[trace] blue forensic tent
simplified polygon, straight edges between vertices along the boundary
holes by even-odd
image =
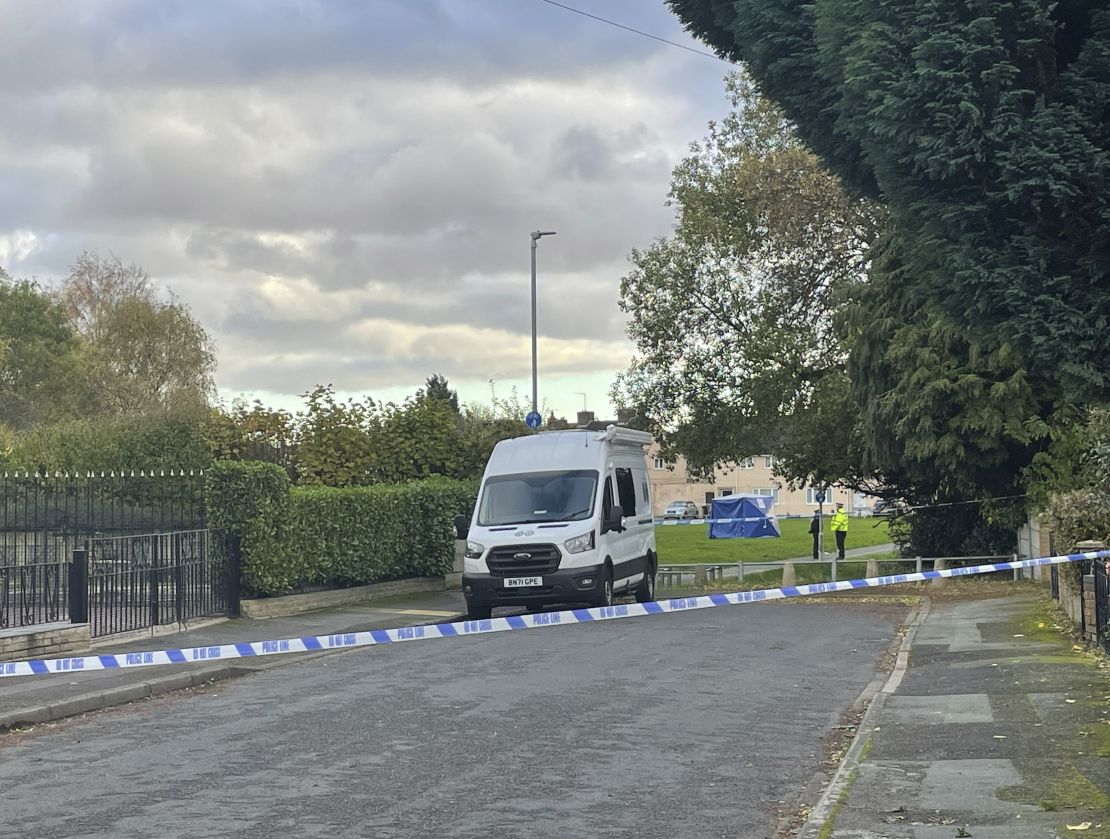
[[[781,535],[773,509],[773,498],[765,496],[743,495],[731,495],[713,499],[711,503],[709,534],[710,539],[776,537]]]

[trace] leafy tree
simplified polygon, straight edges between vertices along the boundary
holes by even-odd
[[[297,444],[298,430],[295,417],[286,410],[268,408],[258,400],[249,403],[245,400],[237,399],[226,409],[219,407],[211,409],[203,428],[214,460],[248,460],[272,463],[282,467],[295,481],[297,473]]]
[[[356,486],[374,483],[382,451],[381,424],[376,403],[369,399],[339,402],[331,385],[317,387],[305,394],[306,410],[298,416],[298,473],[301,484],[309,486]]]
[[[68,325],[64,311],[32,282],[14,282],[0,270],[0,424],[17,431],[37,423],[53,421],[75,415],[78,407],[74,396],[81,379],[77,340]]]
[[[463,469],[459,441],[459,414],[452,408],[450,399],[439,398],[420,391],[416,396],[405,401],[402,405],[388,404],[381,409],[381,447],[375,476],[378,482],[395,483],[435,476],[462,477]]]
[[[428,378],[424,389],[418,393],[418,398],[441,401],[447,404],[455,414],[459,413],[458,393],[450,388],[447,379],[439,374],[435,374]]]
[[[1061,2],[893,3],[882,0],[818,0],[814,4],[668,0],[693,32],[748,67],[762,89],[797,123],[801,137],[854,193],[880,201],[888,215],[875,244],[870,282],[856,292],[846,318],[852,339],[849,365],[865,469],[909,472],[899,480],[923,497],[990,495],[1021,489],[1022,477],[1058,480],[1067,468],[1070,427],[1089,405],[1107,401],[1110,290],[1104,281],[1110,267],[1110,125],[1105,116],[1110,89],[1110,9],[1091,0]]]
[[[212,392],[215,360],[211,338],[182,302],[161,299],[145,271],[134,265],[124,266],[117,256],[104,259],[94,253],[84,253],[77,259],[59,294],[73,327],[81,337],[88,380],[89,408],[101,413],[126,414],[185,406],[203,406]]]
[[[668,0],[691,30],[731,57],[745,61],[761,87],[798,125],[801,137],[856,193],[880,200],[889,212],[863,310],[853,360],[853,381],[864,404],[886,398],[893,404],[885,419],[924,438],[936,389],[971,389],[971,407],[953,410],[950,431],[969,421],[979,444],[998,420],[974,416],[984,407],[973,391],[1002,382],[1006,391],[991,398],[1016,398],[1024,410],[1008,412],[1005,433],[1023,453],[1002,458],[1026,463],[1048,443],[1048,422],[1066,418],[1066,406],[1107,400],[1110,294],[1104,279],[1110,272],[1110,129],[1104,106],[1110,94],[1110,9],[1090,0],[963,3],[891,3],[884,0],[818,0],[814,4]],[[935,388],[905,385],[923,358],[947,369]],[[892,340],[906,337],[916,351],[890,350]],[[948,440],[938,446],[955,455],[965,443]],[[897,395],[884,388],[894,380],[904,384]],[[934,429],[946,420],[944,412],[931,416]],[[951,404],[966,397],[950,392]]]
[[[693,468],[710,471],[714,463],[769,452],[776,454],[786,477],[802,482],[842,479],[865,481],[849,455],[853,409],[845,368],[848,345],[833,320],[847,291],[866,280],[871,242],[881,214],[872,203],[848,196],[797,138],[789,121],[742,76],[734,73],[726,81],[732,112],[719,124],[710,124],[708,138],[692,145],[691,154],[675,169],[669,201],[677,212],[674,234],[630,255],[633,269],[622,281],[621,302],[638,355],[614,388],[615,402],[633,407],[669,453],[681,450]]]

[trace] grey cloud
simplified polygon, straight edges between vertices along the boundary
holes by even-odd
[[[534,2],[499,0],[112,1],[65,0],[48,4],[6,4],[0,17],[0,237],[29,229],[39,246],[18,268],[20,275],[62,276],[80,250],[95,248],[141,264],[188,303],[217,340],[223,387],[300,391],[339,370],[351,389],[419,381],[433,369],[469,378],[520,370],[515,345],[529,330],[528,231],[541,227],[559,231],[540,245],[541,334],[556,342],[617,342],[624,328],[615,298],[627,251],[668,230],[672,213],[663,205],[672,165],[724,105],[719,83],[723,67]],[[427,354],[415,347],[388,358],[357,325],[370,319],[394,324],[401,333],[439,328]],[[590,9],[674,37],[679,27],[661,5],[595,0]],[[490,331],[486,343],[468,333],[463,356],[451,355],[451,326]],[[598,358],[565,351],[563,370],[595,371]]]
[[[431,0],[248,0],[233,3],[220,0],[52,0],[48,11],[40,4],[7,4],[0,33],[0,78],[20,77],[25,89],[50,90],[78,78],[116,86],[169,85],[221,85],[232,79],[252,83],[344,67],[385,77],[407,76],[416,60],[426,75],[478,81],[527,74],[548,78],[581,77],[599,66],[638,61],[668,48],[546,5],[515,0],[453,0],[444,3]],[[625,1],[593,2],[594,12],[626,18],[693,45],[661,3],[644,4],[631,15]]]
[[[552,157],[553,170],[556,175],[575,177],[591,180],[595,180],[609,173],[613,161],[612,146],[603,138],[597,129],[589,126],[573,126],[555,140]]]

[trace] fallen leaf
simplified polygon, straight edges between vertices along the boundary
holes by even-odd
[[[1071,824],[1066,825],[1067,830],[1080,831],[1084,831],[1089,830],[1092,825],[1092,822],[1084,822],[1077,825],[1069,825]]]
[[[1026,636],[1023,634],[1015,634],[1011,637],[1018,638],[1022,638]]]
[[[994,734],[993,739],[999,740],[1003,740],[1007,739],[1005,735],[995,735]]]
[[[1065,699],[1065,702],[1069,704],[1074,704],[1078,701],[1074,699]]]

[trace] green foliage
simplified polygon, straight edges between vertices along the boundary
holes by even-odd
[[[213,464],[208,473],[206,487],[207,522],[210,527],[240,536],[242,579],[244,590],[255,593],[275,593],[291,589],[305,578],[305,564],[309,559],[290,550],[291,515],[289,478],[285,472],[273,464],[254,462],[221,462]]]
[[[14,430],[78,415],[79,403],[75,395],[79,392],[82,373],[78,352],[78,341],[66,322],[65,312],[32,282],[12,282],[0,270],[0,424]]]
[[[354,486],[367,484],[373,481],[380,453],[380,420],[373,400],[341,402],[336,398],[333,387],[318,386],[305,395],[306,408],[300,421],[298,448],[298,473],[301,484],[307,486]]]
[[[693,32],[746,65],[764,92],[797,124],[800,135],[853,193],[880,201],[887,211],[867,284],[848,289],[852,302],[841,325],[852,349],[849,365],[863,468],[913,502],[1020,493],[1023,479],[1033,479],[1035,493],[1066,484],[1080,446],[1070,428],[1080,407],[1107,401],[1110,303],[1110,136],[1105,115],[1110,93],[1110,10],[1089,0],[962,3],[892,3],[881,0],[818,0],[812,4],[668,0]]]
[[[251,593],[266,596],[286,593],[302,587],[343,587],[415,576],[441,575],[451,570],[454,554],[453,516],[472,512],[478,484],[438,478],[398,485],[346,487],[290,487],[286,473],[274,464],[243,462],[215,464],[208,477],[209,525],[242,535],[243,585]]]
[[[295,417],[285,410],[267,408],[258,399],[250,403],[240,399],[234,401],[228,409],[216,408],[210,409],[203,424],[203,432],[214,460],[256,460],[280,465],[295,481],[297,474],[297,430]]]
[[[916,509],[907,516],[908,534],[901,534],[900,549],[905,556],[941,557],[966,556],[1003,556],[1012,554],[1016,546],[1016,532],[1026,519],[1025,506],[1019,498],[1010,501],[991,504],[958,504],[950,506]]]
[[[84,252],[77,258],[58,295],[75,332],[80,336],[85,372],[85,407],[88,412],[115,415],[205,406],[213,388],[215,360],[211,339],[184,304],[172,298],[164,300],[144,270],[135,264],[125,266],[118,257],[101,258],[96,252]]]
[[[1067,464],[1068,481],[1051,480],[1059,471],[1052,472],[1039,486],[1050,493],[1041,503],[1043,523],[1052,533],[1057,552],[1072,551],[1078,542],[1093,540],[1110,544],[1110,408],[1101,406],[1089,411],[1085,422],[1076,425],[1067,437],[1061,440],[1059,449],[1052,452],[1056,457],[1056,462]],[[1078,565],[1073,564],[1065,572],[1076,576]]]
[[[629,315],[629,335],[637,346],[637,357],[614,389],[615,402],[633,407],[669,454],[679,450],[694,468],[708,470],[714,463],[771,451],[794,481],[849,479],[848,437],[842,431],[850,417],[844,365],[847,347],[834,329],[834,316],[846,291],[864,280],[879,212],[874,205],[848,196],[798,139],[789,121],[740,74],[726,80],[732,110],[675,170],[670,196],[677,215],[674,235],[631,254],[633,270],[621,283],[621,307]],[[829,437],[832,419],[842,433]]]
[[[398,485],[337,488],[295,488],[291,495],[292,522],[288,551],[309,558],[302,582],[313,585],[350,586],[415,576],[439,576],[451,571],[454,558],[453,517],[471,512],[478,492],[475,484],[440,479]]]
[[[208,444],[203,434],[200,419],[193,413],[159,413],[155,414],[73,420],[47,425],[36,426],[12,437],[6,455],[0,451],[0,466],[6,469],[67,472],[174,469],[199,470],[207,468],[211,461]]]

